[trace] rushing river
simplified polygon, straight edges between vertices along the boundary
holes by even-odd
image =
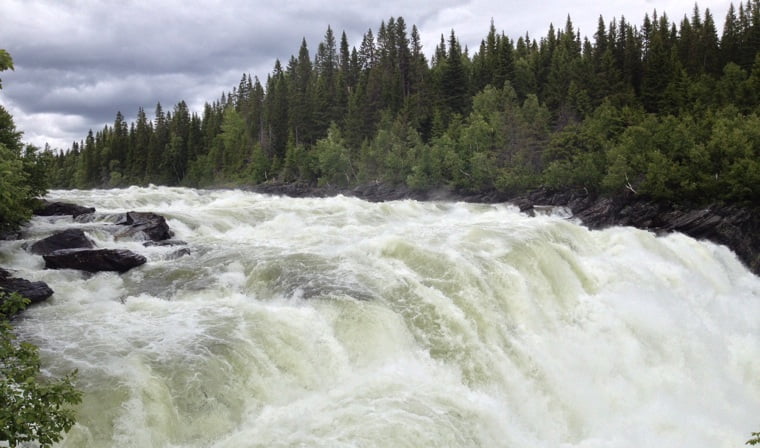
[[[760,279],[747,271],[727,248],[676,234],[663,237],[628,227],[593,232],[559,216],[529,217],[511,206],[409,201],[370,203],[353,198],[292,199],[242,192],[155,187],[88,191],[52,191],[49,198],[97,207],[99,213],[152,210],[165,216],[178,239],[186,241],[192,254],[173,259],[177,247],[145,247],[138,241],[115,241],[102,222],[74,223],[70,218],[36,217],[25,230],[24,240],[1,243],[0,263],[22,277],[47,282],[56,292],[50,300],[27,311],[17,323],[17,333],[40,346],[46,372],[56,375],[78,368],[78,385],[85,393],[76,424],[60,445],[68,447],[740,447],[760,425]],[[68,227],[82,228],[101,247],[127,248],[146,256],[149,262],[124,274],[44,270],[43,259],[24,250],[24,244]]]

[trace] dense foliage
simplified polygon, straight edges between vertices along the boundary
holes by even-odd
[[[660,199],[691,201],[722,200],[738,201],[757,200],[760,192],[760,0],[748,0],[728,10],[720,38],[711,12],[697,8],[677,24],[664,15],[646,15],[638,28],[623,18],[606,23],[601,16],[592,40],[582,39],[569,18],[562,30],[550,26],[547,35],[537,40],[527,35],[514,41],[492,26],[474,54],[462,47],[453,30],[435,49],[429,63],[423,52],[416,26],[409,32],[403,18],[391,18],[365,33],[358,47],[350,48],[344,32],[338,40],[329,26],[313,57],[305,41],[284,67],[278,60],[264,83],[245,74],[236,88],[205,107],[201,116],[191,112],[183,101],[167,112],[157,104],[152,121],[141,108],[132,124],[118,112],[113,125],[93,133],[54,160],[52,180],[56,187],[122,186],[148,183],[197,186],[254,184],[269,181],[348,185],[371,182],[403,183],[418,190],[445,186],[467,191],[518,191],[541,185],[579,188],[611,194],[628,191]]]
[[[24,146],[21,141],[21,132],[16,129],[12,116],[0,105],[0,232],[16,227],[22,222],[30,217],[35,198],[45,193],[47,184],[47,162],[53,158],[50,152],[41,152],[31,145]],[[4,50],[0,49],[0,72],[13,68],[12,57]]]
[[[73,386],[75,371],[59,379],[47,381],[39,380],[41,365],[37,347],[25,342],[17,343],[7,320],[11,315],[21,310],[28,304],[28,300],[16,294],[7,294],[0,289],[0,404],[0,441],[7,442],[11,448],[30,441],[36,442],[44,448],[62,439],[62,435],[72,427],[75,421],[75,413],[72,407],[81,401],[81,393]]]

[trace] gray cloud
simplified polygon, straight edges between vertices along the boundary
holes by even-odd
[[[84,0],[3,0],[0,4],[0,47],[10,51],[17,70],[1,74],[4,89],[0,95],[0,103],[10,110],[27,141],[40,145],[48,142],[55,147],[68,147],[71,141],[81,139],[90,128],[97,129],[112,121],[118,109],[130,120],[142,105],[150,114],[159,100],[166,110],[183,99],[195,110],[237,85],[243,72],[258,76],[263,83],[277,58],[285,64],[305,36],[312,55],[329,24],[338,36],[344,29],[351,45],[358,45],[364,32],[392,16],[403,16],[409,26],[418,25],[426,52],[431,53],[441,36],[454,29],[462,42],[474,51],[488,30],[491,19],[513,39],[528,32],[535,37],[544,36],[550,22],[563,27],[568,13],[582,34],[592,36],[600,13],[608,20],[623,15],[637,25],[646,11],[652,13],[649,0],[612,0],[602,4],[586,0],[532,2],[525,0],[354,1],[316,2],[312,0],[287,0],[276,3],[257,0],[132,0],[110,1]],[[658,11],[667,11],[672,20],[691,13],[694,0],[664,0],[658,3]],[[710,7],[720,25],[730,1],[701,2],[701,7]]]

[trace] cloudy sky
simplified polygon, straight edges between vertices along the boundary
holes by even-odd
[[[46,142],[55,148],[68,148],[72,141],[82,139],[89,129],[97,130],[113,120],[119,110],[131,121],[141,105],[150,115],[159,100],[166,111],[182,99],[199,112],[204,102],[214,100],[237,84],[244,72],[265,80],[277,57],[284,62],[298,50],[302,37],[306,37],[312,56],[329,23],[338,36],[344,29],[351,45],[358,45],[368,27],[376,31],[381,20],[402,15],[409,26],[417,24],[429,55],[442,35],[454,29],[462,42],[475,50],[487,32],[492,18],[497,29],[514,38],[529,32],[532,37],[544,37],[550,23],[563,27],[568,13],[582,35],[592,37],[600,14],[608,21],[621,16],[639,26],[645,13],[655,9],[678,21],[686,14],[691,15],[695,0],[609,0],[602,2],[587,0],[440,0],[434,1],[384,0],[333,1],[293,0],[1,0],[0,5],[0,48],[6,49],[14,59],[15,71],[1,73],[0,102],[13,116],[26,141],[42,147]],[[722,25],[730,0],[700,1],[700,9],[710,8],[718,27]]]

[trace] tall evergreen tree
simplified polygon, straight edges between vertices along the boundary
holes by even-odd
[[[278,116],[284,114],[288,116],[290,129],[296,142],[311,142],[314,131],[312,109],[314,105],[313,96],[314,84],[312,80],[313,69],[306,41],[303,38],[298,54],[298,58],[291,58],[288,68],[289,83],[287,83],[284,74],[277,74],[282,70],[275,69],[272,91],[268,85],[268,94],[279,95],[280,90],[288,89],[287,99],[277,99]],[[283,136],[280,132],[276,141],[276,153],[284,153],[284,146],[288,134],[284,135],[284,141],[282,141]]]
[[[448,50],[446,56],[446,61],[441,74],[440,94],[447,110],[451,113],[463,115],[467,111],[469,100],[469,93],[468,76],[463,61],[463,54],[458,40],[453,30],[452,30],[449,37],[448,44]]]
[[[154,131],[151,136],[146,159],[146,181],[153,183],[162,183],[166,182],[166,178],[164,170],[165,166],[165,151],[170,139],[169,129],[166,116],[159,101],[156,106],[154,117]]]
[[[267,95],[265,103],[266,140],[267,154],[270,159],[283,160],[288,142],[288,114],[289,110],[288,85],[284,73],[281,68],[279,61],[276,61],[274,73],[269,79],[267,83]],[[307,124],[302,124],[303,128],[307,128]],[[291,110],[295,109],[296,105],[292,105]],[[308,60],[308,52],[305,59]],[[308,108],[309,102],[305,102]]]

